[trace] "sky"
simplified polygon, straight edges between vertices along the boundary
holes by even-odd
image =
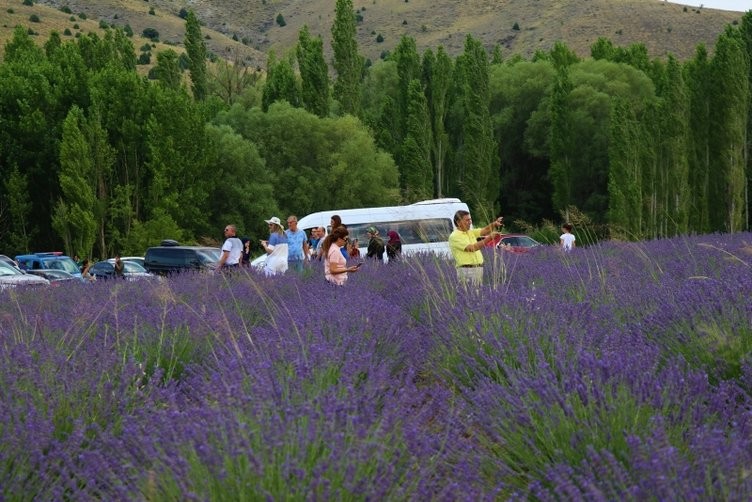
[[[681,1],[671,1],[674,3],[696,7],[703,6],[707,8],[744,12],[752,9],[752,0],[683,0]]]

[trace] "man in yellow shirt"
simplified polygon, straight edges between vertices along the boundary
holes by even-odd
[[[484,227],[479,229],[472,228],[472,219],[468,211],[460,210],[454,214],[454,223],[456,228],[449,237],[449,246],[456,263],[456,268],[459,280],[466,282],[468,281],[477,286],[482,283],[483,269],[483,257],[480,250],[494,239],[494,228],[502,226],[504,218],[500,217]],[[479,241],[478,237],[486,237]]]

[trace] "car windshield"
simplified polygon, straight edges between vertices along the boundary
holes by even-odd
[[[123,261],[124,267],[124,271],[128,273],[147,273],[146,269],[139,264],[135,262],[129,261]]]
[[[220,260],[220,254],[221,250],[218,248],[207,248],[203,249],[197,250],[197,253],[202,263],[214,263]]]
[[[70,258],[64,257],[66,258],[57,258],[53,260],[48,260],[45,264],[49,269],[53,269],[62,270],[72,274],[78,274],[80,271],[73,260]]]
[[[22,273],[15,269],[15,268],[4,262],[0,261],[0,276],[4,276],[21,275]]]

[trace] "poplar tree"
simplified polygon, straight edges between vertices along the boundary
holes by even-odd
[[[661,193],[657,195],[660,200],[657,205],[660,210],[658,222],[657,236],[671,236],[686,233],[688,229],[690,203],[688,145],[687,140],[689,129],[689,100],[680,65],[673,56],[669,56],[665,71],[665,81],[664,88],[659,90],[661,99],[657,123],[661,130],[658,157],[660,164],[659,170]]]
[[[10,230],[7,235],[6,242],[10,249],[25,252],[29,252],[31,243],[37,232],[30,220],[30,216],[32,205],[29,195],[29,188],[28,177],[20,172],[18,166],[14,165],[10,173],[4,181],[3,185],[7,194],[7,206],[9,218],[9,224]]]
[[[696,50],[694,58],[687,63],[685,72],[688,76],[688,84],[690,107],[689,133],[690,137],[689,166],[688,178],[690,191],[692,195],[692,203],[690,209],[690,218],[692,230],[699,233],[709,232],[711,228],[710,219],[711,128],[710,117],[712,104],[710,79],[711,69],[707,51],[704,45],[699,45]]]
[[[641,152],[644,147],[641,140],[643,128],[634,113],[634,109],[627,100],[616,98],[612,106],[610,126],[609,149],[609,167],[608,190],[609,199],[608,220],[613,236],[638,239],[643,237],[644,225],[642,193],[643,163]]]
[[[489,68],[487,55],[480,41],[468,34],[461,62],[463,69],[461,73],[464,106],[463,113],[462,175],[460,183],[464,200],[473,202],[477,208],[493,213],[494,204],[499,198],[499,173],[494,169],[495,151],[495,144],[489,109],[490,96],[489,85]]]
[[[746,145],[746,132],[749,101],[749,87],[748,82],[749,64],[740,34],[736,29],[728,26],[716,41],[715,52],[711,65],[713,72],[713,105],[711,109],[711,133],[713,153],[712,164],[714,173],[711,177],[710,195],[715,207],[711,212],[711,225],[713,230],[733,232],[741,230],[744,225],[746,179],[744,150]]]
[[[300,106],[301,101],[300,97],[300,93],[293,69],[291,58],[287,58],[277,61],[274,53],[270,53],[267,68],[267,78],[263,88],[262,101],[262,110],[267,111],[270,105],[277,101],[283,100],[296,107]]]
[[[189,63],[188,66],[192,83],[192,90],[195,99],[201,101],[207,97],[208,91],[207,64],[206,65],[207,50],[202,35],[199,21],[193,10],[190,10],[186,18],[186,25],[184,41]]]
[[[399,128],[397,135],[401,141],[405,138],[406,134],[409,97],[409,88],[413,80],[421,78],[421,64],[414,37],[403,36],[399,43],[390,56],[391,60],[395,61],[397,67],[398,81]]]
[[[572,202],[572,165],[569,153],[572,141],[571,113],[568,106],[569,96],[572,86],[566,66],[559,69],[552,94],[550,107],[551,121],[550,144],[550,168],[549,175],[552,185],[552,200],[555,210],[566,210]]]
[[[407,91],[408,96],[406,136],[402,146],[402,162],[400,167],[403,189],[408,200],[418,200],[431,198],[434,184],[430,158],[430,127],[426,99],[419,79],[412,79]]]
[[[323,53],[323,43],[321,37],[312,38],[306,24],[300,32],[296,51],[301,80],[301,97],[304,108],[308,111],[322,118],[329,115],[329,98],[330,94],[328,70]]]
[[[360,112],[360,84],[364,61],[358,52],[358,47],[356,37],[356,23],[352,0],[336,0],[335,19],[332,29],[332,42],[334,55],[333,65],[337,75],[334,84],[333,92],[334,98],[338,100],[343,112],[356,115]]]
[[[73,107],[64,122],[62,141],[60,147],[60,162],[61,168],[59,176],[61,196],[56,205],[52,217],[52,225],[63,240],[66,252],[71,255],[91,256],[96,236],[95,206],[96,200],[92,180],[94,176],[94,169],[90,145],[83,131],[84,123],[84,115],[80,108]]]
[[[442,46],[439,46],[435,57],[430,49],[425,52],[423,60],[423,73],[425,81],[425,88],[431,131],[431,140],[430,149],[433,168],[434,190],[435,196],[440,198],[444,196],[446,185],[445,163],[449,146],[449,140],[445,126],[445,122],[449,106],[449,93],[453,76],[453,66],[452,61]]]
[[[157,63],[155,67],[155,73],[160,85],[176,90],[180,88],[182,81],[181,76],[181,72],[178,59],[178,55],[173,49],[169,49],[161,51],[157,54]]]

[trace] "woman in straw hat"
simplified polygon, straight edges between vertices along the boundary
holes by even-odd
[[[263,248],[267,253],[267,257],[264,268],[265,275],[274,275],[285,272],[288,267],[288,243],[281,220],[275,216],[265,221],[269,227],[270,235],[268,240],[262,240],[261,244]]]

